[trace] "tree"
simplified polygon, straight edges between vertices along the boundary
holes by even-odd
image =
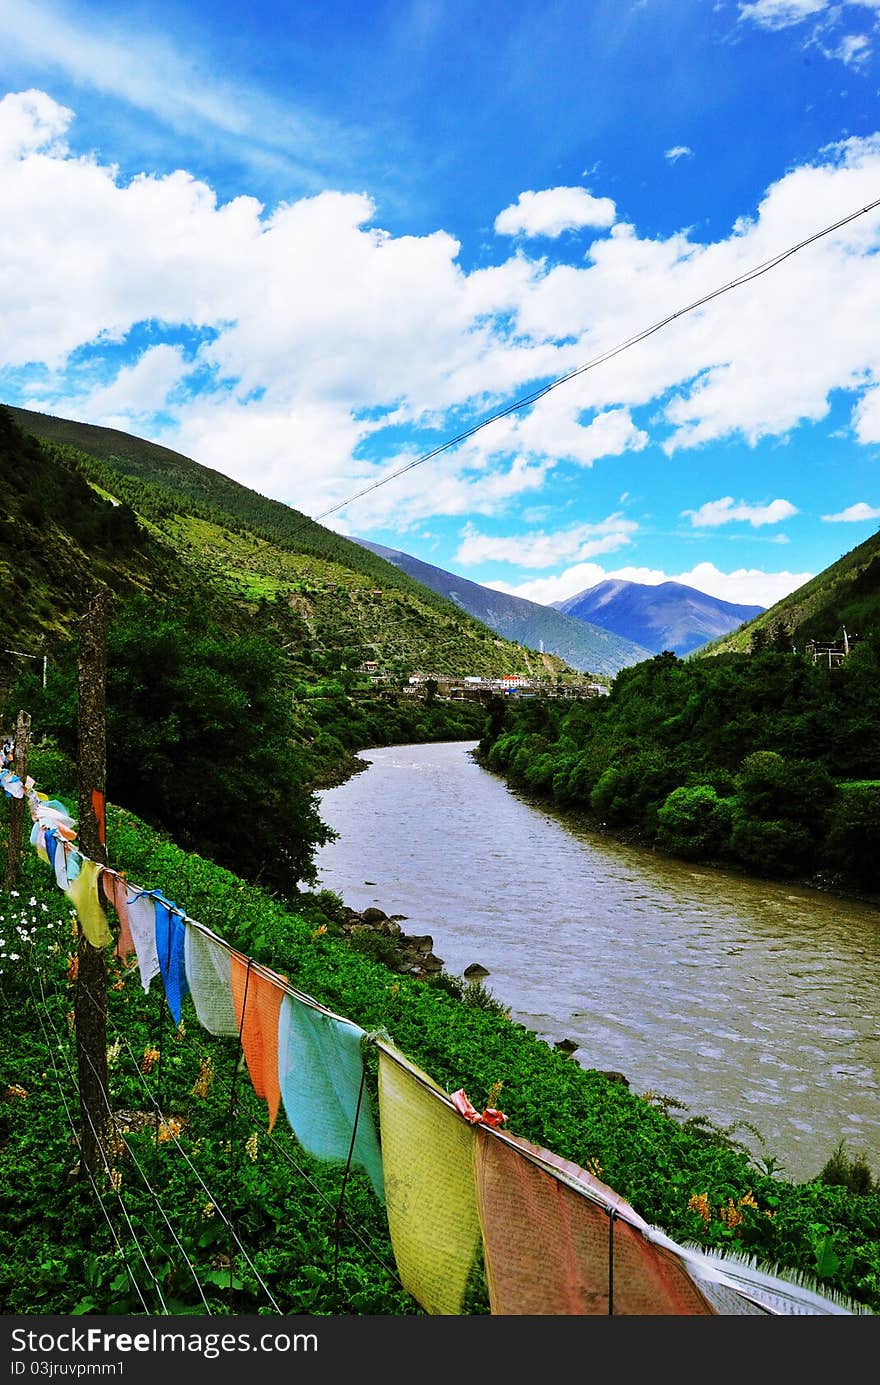
[[[181,610],[140,596],[117,605],[110,622],[107,643],[107,798],[128,808],[171,833],[179,844],[288,896],[315,879],[314,850],[334,835],[319,817],[316,795],[307,787],[308,758],[297,744],[289,697],[283,688],[281,652],[267,638],[219,629],[206,609]],[[49,736],[70,756],[76,755],[75,706],[75,641],[56,657],[45,695],[33,682],[30,691],[35,733]]]

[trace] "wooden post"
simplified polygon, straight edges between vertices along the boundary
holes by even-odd
[[[26,798],[11,798],[8,825],[8,846],[3,888],[7,891],[14,889],[17,883],[24,830]],[[26,778],[30,735],[31,719],[27,712],[20,710],[17,716],[14,735],[13,772],[24,782]]]
[[[104,589],[93,600],[80,626],[80,648],[78,668],[78,837],[83,856],[106,865],[104,802],[106,779],[106,640],[108,597]],[[109,1103],[106,1046],[107,1004],[105,951],[92,946],[79,928],[75,1026],[81,1118],[80,1177],[92,1174],[103,1164],[102,1152],[109,1127]]]

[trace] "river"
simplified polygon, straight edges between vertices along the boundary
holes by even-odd
[[[319,795],[321,816],[340,836],[316,855],[320,882],[358,911],[371,904],[404,917],[408,934],[430,934],[447,971],[458,976],[474,961],[490,970],[484,984],[515,1018],[551,1042],[569,1038],[578,1044],[574,1062],[624,1073],[634,1091],[673,1099],[679,1119],[700,1114],[723,1128],[741,1120],[758,1129],[760,1139],[743,1126],[732,1132],[758,1158],[772,1157],[781,1175],[796,1183],[816,1176],[841,1140],[850,1157],[860,1153],[880,1178],[880,911],[867,904],[664,858],[646,850],[573,829],[551,810],[525,801],[472,759],[474,743],[458,742],[373,749],[361,753],[371,768]]]

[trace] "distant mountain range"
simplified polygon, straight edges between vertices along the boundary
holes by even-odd
[[[608,579],[563,601],[553,603],[554,608],[567,615],[604,628],[623,638],[631,640],[655,653],[668,649],[681,657],[730,632],[761,614],[765,608],[758,605],[740,605],[718,599],[685,585],[670,581],[655,586],[614,579]]]
[[[475,617],[501,636],[529,648],[556,654],[575,669],[608,676],[652,656],[654,650],[607,627],[519,597],[499,592],[427,563],[411,555],[362,539],[355,539],[357,543],[437,593],[450,599],[463,611]]]

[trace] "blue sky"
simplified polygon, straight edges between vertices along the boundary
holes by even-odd
[[[562,600],[611,574],[654,583],[670,576],[729,600],[769,605],[876,532],[880,515],[880,210],[864,213],[757,278],[722,295],[417,467],[407,464],[880,197],[880,0],[592,0],[474,5],[459,1],[238,5],[0,0],[0,400],[121,429],[164,443],[332,526],[539,601]]]

